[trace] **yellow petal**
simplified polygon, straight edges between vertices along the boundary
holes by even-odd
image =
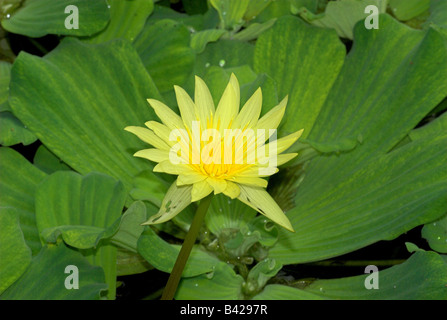
[[[171,130],[165,125],[156,121],[148,121],[144,124],[150,129],[167,144],[171,146],[176,143],[174,141],[170,141],[169,138]]]
[[[273,173],[267,174],[262,174],[260,169],[264,168],[269,164],[262,166],[258,164],[259,165],[254,166],[250,166],[250,167],[238,173],[238,176],[243,177],[266,177],[278,172],[280,170],[276,168]]]
[[[185,173],[189,173],[191,169],[190,169],[188,165],[184,164],[173,164],[170,160],[166,160],[159,163],[154,167],[153,171],[156,172],[163,172],[165,173],[177,175]]]
[[[256,127],[258,129],[262,129],[267,130],[265,134],[265,139],[264,141],[268,139],[270,136],[269,132],[268,132],[269,129],[277,129],[284,115],[286,106],[287,105],[288,97],[286,96],[278,105],[273,108],[268,112],[257,122]]]
[[[299,154],[297,153],[289,153],[285,154],[282,154],[268,158],[263,159],[258,162],[259,176],[269,176],[274,174],[279,171],[278,170],[277,166],[278,167],[288,162],[294,158]]]
[[[152,149],[144,149],[139,151],[134,154],[135,157],[139,157],[147,159],[154,162],[160,162],[164,161],[169,160],[169,152],[170,151],[151,148]]]
[[[205,197],[210,194],[213,190],[213,189],[206,180],[203,180],[203,181],[196,183],[192,185],[191,196],[191,202],[195,202]]]
[[[232,199],[233,199],[237,198],[240,194],[240,189],[238,185],[237,184],[230,181],[227,181],[227,186],[225,190],[223,192],[224,194]]]
[[[180,174],[177,179],[177,184],[178,186],[192,184],[197,183],[206,179],[207,178],[205,175],[194,172],[186,174]]]
[[[299,154],[297,153],[288,153],[286,154],[281,154],[277,156],[277,166],[280,166],[286,163],[294,158]]]
[[[267,181],[261,178],[257,177],[246,177],[238,175],[231,180],[231,181],[236,183],[241,184],[265,188],[267,187],[268,183]]]
[[[207,120],[211,119],[211,115],[213,115],[215,111],[214,103],[210,92],[204,81],[196,75],[195,80],[195,94],[194,98],[196,117],[200,120],[202,130],[205,130],[207,126]]]
[[[277,148],[277,154],[279,154],[283,152],[289,148],[293,143],[297,141],[302,134],[304,129],[299,130],[287,136],[281,138],[276,140]]]
[[[152,107],[157,115],[160,119],[166,126],[172,130],[175,129],[184,129],[183,121],[182,120],[179,115],[178,115],[166,105],[159,101],[154,99],[147,99],[148,102]]]
[[[232,123],[232,128],[237,129],[250,128],[254,126],[257,122],[259,118],[261,112],[262,106],[262,92],[260,87],[255,92],[244,105],[233,124]]]
[[[140,127],[134,126],[129,126],[125,128],[125,130],[134,134],[143,141],[153,146],[158,149],[165,150],[169,150],[170,146],[156,135],[155,133],[148,129]]]
[[[191,203],[191,193],[192,187],[191,185],[178,187],[175,181],[170,187],[167,192],[163,200],[160,208],[158,213],[150,217],[143,225],[159,224],[167,221],[173,218]]]
[[[240,185],[241,192],[238,199],[259,212],[276,223],[288,230],[294,232],[293,228],[289,220],[282,210],[266,190],[262,188]]]
[[[188,94],[184,89],[180,87],[175,85],[174,88],[176,96],[177,102],[181,115],[181,117],[185,126],[186,127],[190,129],[192,128],[192,122],[198,120],[195,115],[195,107],[194,103]]]
[[[238,81],[234,74],[232,74],[229,82],[219,102],[215,115],[214,120],[213,127],[219,130],[222,135],[225,129],[229,128],[230,123],[235,120],[239,110],[240,98],[240,90]]]
[[[223,192],[227,187],[227,183],[225,180],[219,179],[207,178],[207,181],[209,184],[214,190],[214,194],[218,194]]]
[[[264,163],[266,158],[267,159],[274,155],[278,156],[285,151],[298,140],[304,130],[302,129],[285,137],[280,138],[273,142],[271,142],[263,146],[261,146],[262,150],[258,154],[258,163]],[[275,148],[275,143],[276,145],[276,151]],[[274,150],[269,150],[272,148]]]

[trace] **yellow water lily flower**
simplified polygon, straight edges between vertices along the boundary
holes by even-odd
[[[294,158],[296,153],[283,153],[301,136],[303,129],[279,139],[273,139],[276,135],[276,130],[284,115],[287,102],[287,97],[259,119],[262,105],[261,87],[256,91],[240,110],[240,88],[236,76],[232,74],[216,109],[209,89],[201,78],[195,76],[195,92],[193,101],[186,91],[178,86],[174,87],[177,101],[181,116],[160,101],[147,99],[162,123],[151,121],[145,123],[147,128],[132,126],[124,128],[154,147],[136,152],[133,156],[145,158],[157,163],[153,172],[162,172],[178,176],[165,195],[158,213],[150,218],[145,224],[153,224],[165,222],[173,218],[192,202],[198,201],[213,192],[217,194],[222,193],[233,199],[238,199],[288,230],[293,231],[292,225],[282,210],[266,190],[267,182],[264,178],[278,172],[277,167]]]

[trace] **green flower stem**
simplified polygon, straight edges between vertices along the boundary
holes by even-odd
[[[212,193],[203,199],[202,199],[197,210],[191,225],[187,234],[185,238],[182,246],[180,251],[165,288],[162,295],[161,300],[172,300],[174,297],[180,280],[185,266],[198,235],[211,202],[213,195]]]

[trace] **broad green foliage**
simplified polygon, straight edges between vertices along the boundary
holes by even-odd
[[[262,293],[258,294],[255,299],[265,300],[284,299],[306,299],[310,300],[323,299],[384,300],[392,299],[409,300],[447,299],[447,289],[444,284],[447,279],[447,271],[445,262],[437,253],[420,251],[412,255],[405,263],[383,270],[379,270],[378,285],[378,289],[365,290],[365,282],[371,283],[370,274],[346,278],[329,280],[319,280],[312,282],[307,286],[302,289],[300,289],[278,285],[267,285]]]
[[[210,0],[213,7],[218,11],[221,22],[224,29],[228,29],[233,30],[239,27],[243,22],[243,17],[248,7],[250,0]]]
[[[183,278],[180,286],[175,298],[181,300],[185,300],[208,299],[205,297],[211,297],[215,300],[234,300],[242,298],[242,291],[243,278],[239,275],[227,264],[223,262],[219,262],[213,270],[208,273],[196,277],[188,278]]]
[[[82,249],[97,247],[100,241],[111,236],[104,230],[120,217],[123,207],[126,195],[122,184],[107,176],[101,174],[91,173],[83,177],[74,172],[60,171],[49,176],[42,181],[35,195],[36,217],[37,227],[42,238],[43,242],[55,243],[60,234],[68,245]]]
[[[287,213],[297,231],[293,234],[281,233],[279,244],[272,249],[271,254],[285,263],[293,263],[318,260],[351,251],[381,239],[391,239],[418,225],[435,219],[446,211],[445,195],[447,169],[442,165],[446,160],[446,136],[438,132],[437,136],[429,139],[416,141],[390,153],[385,154],[431,110],[439,103],[446,91],[446,81],[441,75],[439,64],[446,65],[446,50],[429,50],[430,46],[442,46],[442,39],[433,29],[425,33],[411,30],[384,16],[382,24],[388,23],[386,31],[377,30],[374,41],[366,41],[372,34],[361,27],[357,27],[358,41],[362,48],[354,47],[338,78],[328,96],[309,136],[314,141],[335,141],[343,137],[362,135],[362,144],[349,153],[318,158],[311,162],[306,170],[304,179],[295,198],[296,207]],[[402,57],[398,58],[395,51],[391,51],[392,45],[391,38],[400,49]],[[406,42],[397,40],[399,36],[408,41],[408,51],[403,50]],[[386,58],[387,71],[380,71],[378,64],[383,65]],[[380,44],[390,49],[388,58],[384,49],[380,51]],[[417,90],[432,91],[427,97]],[[385,83],[379,75],[389,74]],[[401,115],[404,109],[408,118],[404,120]],[[367,51],[369,55],[368,64],[364,58]],[[392,87],[390,83],[400,83],[399,87]],[[367,45],[374,46],[375,50],[369,49]]]
[[[10,76],[12,65],[9,63],[4,61],[0,61],[0,143],[4,146],[11,146],[20,143],[27,145],[37,140],[37,137],[30,131],[11,113],[11,109],[8,102],[9,88]]]
[[[73,169],[81,173],[96,171],[105,173],[122,180],[127,189],[131,187],[133,177],[146,167],[147,163],[132,156],[132,149],[144,145],[130,134],[123,133],[125,127],[130,124],[137,125],[154,118],[154,113],[145,100],[149,97],[159,97],[158,91],[143,66],[136,52],[128,42],[119,40],[97,45],[88,45],[74,39],[66,39],[60,46],[42,59],[22,52],[16,60],[12,70],[9,101],[14,112],[39,138],[49,149]],[[82,65],[83,72],[74,72]],[[35,101],[41,101],[36,106]]]
[[[0,207],[0,224],[2,227],[2,232],[0,235],[0,241],[2,245],[0,247],[0,294],[18,279],[25,270],[31,261],[31,251],[25,242],[19,221],[19,217],[16,213],[14,208],[8,207]]]
[[[100,299],[107,286],[104,282],[104,273],[100,267],[93,266],[83,257],[81,253],[71,250],[65,244],[61,243],[57,245],[45,246],[33,260],[24,274],[0,296],[0,299],[11,300],[46,300],[50,299],[55,300],[75,300]],[[68,266],[76,266],[79,271],[79,289],[75,290],[68,290],[65,285],[67,277],[70,272],[65,271]]]
[[[36,167],[48,174],[50,174],[60,170],[60,171],[65,170],[72,170],[58,158],[47,148],[42,144],[36,151],[34,156],[33,163]]]
[[[345,49],[333,31],[311,27],[293,17],[283,17],[276,22],[273,28],[264,33],[257,41],[254,56],[254,70],[259,73],[264,72],[269,75],[277,82],[279,100],[288,94],[289,102],[281,129],[287,132],[292,132],[297,128],[304,128],[303,137],[307,137],[326,97],[328,91],[335,80],[343,64]],[[313,64],[310,60],[319,62]]]
[[[88,0],[62,0],[58,1],[46,0],[41,0],[37,1],[27,1],[11,15],[9,19],[6,15],[1,21],[2,27],[7,31],[32,37],[41,37],[48,34],[79,36],[89,36],[102,30],[107,24],[110,18],[110,14],[105,0],[92,1]],[[73,23],[70,16],[75,11],[77,16],[82,18],[82,27],[74,28],[66,28],[65,20],[69,24]],[[67,6],[76,6],[75,10]]]
[[[447,299],[446,236],[447,151],[446,76],[447,64],[446,1],[354,0],[325,1],[293,0],[182,0],[168,8],[169,1],[135,0],[10,1],[0,4],[0,19],[9,42],[0,42],[2,49],[13,54],[0,56],[0,82],[0,299],[115,299],[121,275],[131,275],[154,269],[170,273],[197,206],[191,203],[173,220],[155,227],[140,225],[159,211],[173,178],[153,172],[153,163],[133,156],[136,151],[150,147],[123,128],[160,120],[145,99],[157,99],[178,112],[173,85],[182,86],[194,99],[195,74],[206,82],[216,106],[233,72],[239,80],[241,105],[260,87],[262,91],[262,116],[288,95],[287,111],[279,128],[279,137],[304,128],[304,136],[288,150],[300,154],[269,180],[267,189],[293,224],[294,233],[283,230],[242,202],[219,195],[214,197],[176,293],[176,299]],[[297,265],[340,257],[384,240],[392,240],[415,228],[419,242],[406,244],[411,255],[405,262],[380,269],[379,290],[364,289],[371,274],[362,273],[335,279],[303,279],[286,274]],[[379,7],[379,29],[366,29],[364,24],[366,4]],[[79,290],[67,290],[65,284],[70,264],[79,268]],[[65,26],[68,4],[79,8],[79,29],[69,29]],[[42,57],[18,50],[11,34],[20,34],[33,49],[42,50]],[[147,289],[147,298],[157,298],[161,287]],[[59,43],[53,50],[45,48],[47,37]]]
[[[39,234],[37,230],[35,214],[35,203],[34,196],[37,186],[47,175],[35,167],[31,164],[17,152],[9,148],[3,147],[0,150],[0,207],[11,207],[15,209],[15,214],[19,216],[19,220],[25,241],[32,251],[33,255],[37,254],[41,248],[41,244]]]
[[[406,21],[411,19],[421,14],[429,9],[430,4],[430,0],[389,0],[390,7],[392,11],[393,15],[395,15],[398,19],[402,21]]]
[[[60,171],[49,176],[41,182],[35,196],[36,216],[36,222],[38,230],[44,243],[56,243],[60,234],[65,243],[75,248],[84,249],[88,258],[91,263],[103,267],[109,288],[109,297],[113,298],[116,279],[116,248],[101,240],[109,238],[117,231],[112,228],[107,228],[119,218],[126,198],[126,193],[122,184],[107,176],[102,174],[91,173],[83,177],[74,172]]]
[[[313,25],[320,27],[332,28],[335,29],[338,35],[343,38],[353,39],[353,29],[355,24],[360,21],[363,23],[364,19],[371,14],[369,11],[365,12],[365,8],[370,5],[376,6],[378,13],[384,13],[386,10],[388,0],[343,0],[339,1],[329,2],[324,13],[325,14],[315,15],[304,7],[298,11],[301,17]]]
[[[7,102],[8,98],[8,90],[10,79],[10,72],[12,65],[9,63],[5,61],[0,61],[0,111],[10,111],[10,107],[9,109]]]
[[[139,35],[135,41],[135,47],[141,58],[141,60],[161,92],[172,90],[174,85],[182,85],[193,69],[195,56],[194,51],[189,45],[190,41],[189,32],[186,26],[178,22],[171,20],[162,20],[152,24],[147,24]],[[154,99],[154,96],[149,97]]]
[[[147,18],[153,11],[154,5],[152,0],[108,0],[108,5],[110,8],[110,20],[106,28],[90,38],[86,39],[88,42],[99,43],[118,38],[124,38],[133,41],[140,32],[144,25]]]
[[[446,216],[436,221],[427,224],[423,227],[422,232],[422,237],[426,239],[432,249],[438,252],[443,253],[447,253],[447,218]]]
[[[146,230],[141,236],[138,242],[138,251],[148,262],[158,269],[166,272],[170,272],[174,265],[176,257],[180,249],[180,246],[174,246],[162,240],[152,229],[148,228]],[[189,277],[198,275],[212,271],[219,262],[217,259],[197,248],[193,250],[184,271],[184,276]]]

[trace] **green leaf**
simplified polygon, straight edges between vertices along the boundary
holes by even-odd
[[[214,42],[218,40],[222,35],[226,33],[226,31],[221,29],[206,29],[208,30],[203,30],[192,34],[191,37],[191,41],[190,45],[195,51],[198,54],[204,51],[206,46],[209,42]]]
[[[182,0],[182,3],[185,10],[189,15],[202,14],[204,14],[208,9],[208,7],[207,0]]]
[[[0,113],[0,144],[4,146],[10,146],[15,145],[20,143],[24,145],[28,145],[36,141],[37,137],[30,131],[10,112],[6,111]]]
[[[259,14],[265,10],[274,0],[265,0],[261,1],[257,0],[249,0],[249,3],[245,12],[244,16],[244,20],[249,21],[256,18]]]
[[[150,227],[146,227],[146,229],[138,240],[138,252],[154,267],[164,272],[171,272],[174,265],[180,249],[180,245],[171,245],[159,237]],[[213,271],[216,265],[220,263],[218,259],[207,253],[198,247],[193,247],[191,254],[189,257],[183,273],[183,277],[190,277],[195,276]]]
[[[260,36],[256,43],[254,58],[254,70],[258,73],[266,73],[276,81],[278,90],[278,96],[280,100],[288,95],[288,104],[281,129],[286,132],[293,132],[304,127],[303,138],[307,137],[324,102],[327,93],[334,82],[343,63],[345,49],[334,32],[308,26],[294,17],[286,16],[277,20],[274,26]]]
[[[187,27],[179,22],[171,20],[162,20],[152,24],[147,24],[134,42],[135,47],[140,56],[145,67],[162,93],[173,89],[173,85],[177,85],[181,86],[192,73],[195,59],[195,54],[193,49],[189,46],[190,40],[190,33]]]
[[[247,226],[250,221],[256,216],[256,211],[237,200],[233,200],[223,195],[217,195],[213,197],[208,213],[205,217],[205,223],[208,229],[218,237],[225,229],[237,230]]]
[[[447,253],[447,216],[445,216],[440,219],[430,223],[426,224],[422,229],[422,237],[426,239],[432,249],[438,252],[443,253]]]
[[[106,1],[102,0],[95,1],[85,0],[60,0],[56,1],[50,0],[40,0],[38,1],[27,1],[8,18],[1,21],[2,27],[6,30],[10,32],[36,38],[49,34],[77,36],[89,36],[103,29],[109,20],[110,16]],[[77,26],[74,22],[73,19],[78,20]]]
[[[318,8],[319,2],[324,2],[320,0],[289,0],[290,4],[290,9],[293,14],[298,14],[303,7],[309,10],[314,13],[316,12]]]
[[[248,92],[253,89],[252,83],[257,80],[257,76],[251,68],[247,65],[243,65],[238,67],[226,68],[212,66],[208,68],[205,75],[203,79],[207,85],[210,90],[215,105],[217,105],[227,85],[229,80],[232,73],[234,73],[238,79],[241,89],[241,104],[243,105],[250,97],[254,92],[258,88],[256,87],[252,92]]]
[[[430,26],[428,25],[434,24],[441,27],[442,28],[447,28],[447,2],[442,0],[432,0],[430,1],[430,5],[429,12],[430,10],[430,15],[426,22],[426,25]]]
[[[365,8],[369,5],[373,5],[378,8],[379,13],[385,13],[387,5],[387,0],[344,0],[342,1],[329,1],[326,7],[325,13],[320,15],[315,15],[307,10],[300,10],[299,15],[305,20],[311,24],[320,27],[335,29],[338,35],[343,38],[353,39],[353,30],[356,23],[362,20],[362,27],[364,28],[363,20],[371,14],[365,12]],[[381,21],[379,17],[380,24],[379,28],[381,28]]]
[[[389,0],[389,6],[393,14],[398,20],[403,21],[407,21],[423,13],[429,9],[430,5],[430,0]]]
[[[250,271],[248,275],[246,280],[243,285],[243,289],[246,295],[251,296],[258,292],[258,291],[264,287],[268,280],[275,276],[282,267],[281,263],[278,263],[273,259],[266,258],[255,265]]]
[[[233,30],[239,28],[244,22],[243,18],[250,2],[249,0],[210,0],[211,5],[218,11],[222,26],[223,29]]]
[[[13,208],[7,207],[0,207],[0,270],[0,295],[24,273],[31,261],[31,251],[25,241],[20,225],[18,216]]]
[[[429,123],[419,128],[412,130],[409,134],[409,138],[410,136],[411,140],[416,140],[421,138],[425,138],[439,134],[441,132],[445,132],[447,129],[447,113],[444,113]]]
[[[361,140],[361,136],[357,138],[353,138],[345,137],[333,142],[317,142],[306,139],[300,139],[300,143],[304,143],[309,145],[316,150],[322,153],[330,153],[337,152],[335,153],[343,152],[347,152],[352,150],[357,147]]]
[[[302,181],[294,197],[296,207],[286,213],[296,232],[290,233],[281,232],[278,243],[270,251],[270,256],[286,264],[320,260],[356,250],[380,240],[392,239],[417,226],[437,219],[447,211],[445,199],[447,169],[445,165],[447,154],[445,133],[440,131],[388,152],[404,137],[443,99],[447,90],[447,81],[442,75],[442,70],[447,68],[447,55],[442,37],[434,30],[424,32],[413,30],[383,14],[380,30],[365,30],[361,24],[357,25],[355,43],[315,122],[308,139],[315,141],[336,141],[342,137],[362,135],[363,143],[350,152],[339,155],[317,157],[309,161],[300,177]]]
[[[261,116],[262,116],[269,111],[279,103],[278,98],[277,87],[275,79],[274,81],[268,74],[262,73],[257,76],[255,80],[249,83],[241,85],[241,102],[245,103],[259,87],[262,91],[262,105]]]
[[[445,284],[447,280],[447,269],[445,263],[439,255],[433,252],[427,252],[419,251],[414,254],[404,263],[379,272],[379,289],[365,290],[365,280],[371,274],[333,280],[321,280],[313,282],[306,290],[315,294],[320,294],[328,298],[345,299],[378,299],[383,300],[387,299],[404,300],[431,300],[436,299],[443,300],[447,299],[447,288]]]
[[[154,268],[139,254],[131,252],[124,249],[118,248],[117,253],[117,276],[121,276],[137,274],[145,272]]]
[[[321,296],[292,287],[283,285],[275,284],[269,284],[264,288],[262,292],[253,297],[253,300],[323,300],[326,298]]]
[[[121,217],[118,231],[112,236],[111,241],[115,244],[132,252],[137,253],[137,243],[140,236],[144,230],[144,226],[141,225],[147,220],[146,206],[141,201],[137,201],[132,204]]]
[[[122,38],[133,42],[134,40],[143,28],[148,17],[153,11],[154,5],[152,0],[109,0],[108,4],[110,8],[110,22],[104,30],[90,38],[85,39],[91,43],[100,43],[115,39]]]
[[[68,38],[43,59],[21,52],[16,60],[12,69],[10,91],[10,103],[15,115],[36,134],[45,146],[70,167],[83,174],[93,171],[102,172],[119,179],[123,182],[127,190],[131,189],[133,177],[144,169],[151,168],[147,161],[133,157],[133,153],[148,146],[133,135],[124,131],[125,126],[138,125],[155,118],[154,111],[147,105],[146,98],[160,99],[158,91],[131,45],[126,41],[118,40],[96,45],[85,44],[75,39]],[[74,72],[80,65],[83,72]]]
[[[262,23],[253,23],[248,26],[248,27],[234,35],[232,38],[233,39],[241,41],[249,41],[254,40],[262,33],[271,28],[276,21],[276,19],[275,18]]]
[[[377,272],[379,289],[366,289],[365,283],[370,281],[371,274],[331,280],[317,280],[302,290],[290,287],[279,285],[267,285],[263,292],[254,297],[254,299],[265,300],[274,300],[281,299],[285,300],[294,299],[327,299],[348,300],[352,299],[357,300],[443,300],[447,299],[447,288],[445,284],[447,280],[447,270],[446,265],[441,256],[433,252],[419,251],[413,254],[405,263]]]
[[[219,262],[211,272],[190,278],[182,278],[176,293],[175,299],[180,300],[205,300],[209,299],[218,300],[234,300],[242,298],[241,287],[244,279],[239,275],[235,273],[231,267],[225,263]]]
[[[71,169],[42,144],[37,150],[34,156],[33,162],[35,166],[44,172],[48,174],[53,173],[57,171],[70,171]]]
[[[44,241],[55,243],[60,232],[66,244],[76,248],[85,249],[96,247],[100,240],[108,236],[105,229],[111,225],[120,217],[126,196],[122,184],[114,179],[103,174],[91,173],[83,177],[76,173],[67,171],[59,171],[43,179],[36,192],[36,219],[38,228]]]
[[[447,55],[442,36],[432,28],[427,32],[410,29],[386,15],[381,15],[381,28],[377,30],[366,30],[360,23],[356,27],[356,42],[347,58],[338,78],[328,96],[309,137],[316,141],[335,141],[342,137],[355,137],[361,134],[365,146],[359,154],[364,158],[372,154],[388,152],[394,146],[411,130],[444,98],[447,91],[447,80],[442,77],[442,68],[447,66]],[[365,55],[369,55],[370,62],[366,62]]]
[[[146,25],[150,25],[160,21],[168,19],[176,21],[186,26],[192,32],[197,30],[201,30],[215,28],[218,22],[218,16],[216,10],[210,10],[204,15],[190,15],[178,12],[168,7],[155,4],[153,12],[146,22]],[[215,13],[216,17],[209,16],[210,21],[208,23],[205,23],[206,18],[209,13]],[[211,21],[215,19],[215,23]],[[196,2],[198,0],[192,0]]]
[[[252,21],[253,22],[263,23],[268,21],[272,19],[281,17],[285,15],[290,15],[291,13],[291,5],[289,0],[285,0],[287,1],[271,1],[269,5],[258,14]],[[252,1],[255,2],[257,1]],[[249,8],[247,11],[248,12]]]
[[[107,286],[104,282],[104,273],[100,267],[90,265],[86,259],[78,252],[67,247],[64,243],[59,243],[61,244],[44,247],[36,257],[32,260],[30,265],[22,277],[7,289],[0,297],[3,300],[81,300],[100,299],[102,291],[106,290]],[[65,282],[71,280],[66,278],[75,273],[65,271],[68,266],[75,266],[78,270],[79,289],[66,289]]]
[[[252,67],[253,63],[253,58],[254,46],[248,43],[235,40],[230,40],[222,39],[213,43],[209,43],[201,54],[197,55],[196,63],[194,69],[194,74],[203,77],[207,71],[207,69],[213,66],[224,68],[231,68],[246,65]]]
[[[419,225],[436,219],[447,210],[444,197],[447,186],[447,170],[442,166],[447,160],[447,136],[410,143],[386,155],[373,157],[359,168],[349,156],[333,156],[331,160],[324,158],[315,161],[313,168],[321,170],[326,166],[332,166],[335,161],[342,161],[345,166],[344,170],[349,170],[349,176],[342,179],[345,173],[335,170],[320,183],[327,183],[327,188],[320,187],[309,194],[309,183],[316,183],[314,173],[308,170],[295,199],[296,207],[286,213],[297,233],[291,234],[280,233],[279,243],[270,250],[270,256],[285,264],[319,260],[331,257],[352,251],[380,240],[389,240]]]
[[[10,74],[12,66],[12,64],[8,62],[4,61],[0,61],[0,112],[7,111],[11,111],[8,102],[9,90]]]
[[[22,229],[26,243],[30,248],[33,255],[37,254],[41,248],[41,244],[39,235],[36,224],[34,194],[38,185],[47,175],[38,169],[27,161],[22,155],[10,148],[2,147],[0,150],[0,207],[10,207],[15,208],[16,213],[19,217],[21,229]]]
[[[159,176],[155,175],[152,170],[144,170],[136,176],[133,181],[133,188],[130,193],[133,199],[136,200],[148,201],[155,205],[155,206],[160,207],[164,197],[169,187],[169,185],[165,181],[161,180]]]
[[[0,144],[4,146],[11,146],[20,143],[27,145],[32,143],[37,140],[36,136],[30,131],[11,113],[11,109],[8,102],[9,90],[10,76],[12,64],[4,61],[0,61]]]
[[[43,241],[55,243],[60,234],[67,244],[75,248],[88,249],[85,253],[91,263],[103,267],[109,288],[108,298],[114,298],[116,282],[116,248],[105,242],[100,243],[101,240],[109,238],[117,231],[110,227],[121,215],[122,210],[127,195],[121,182],[103,174],[91,173],[83,177],[76,173],[68,171],[58,171],[42,181],[36,192],[36,217],[37,225]]]

